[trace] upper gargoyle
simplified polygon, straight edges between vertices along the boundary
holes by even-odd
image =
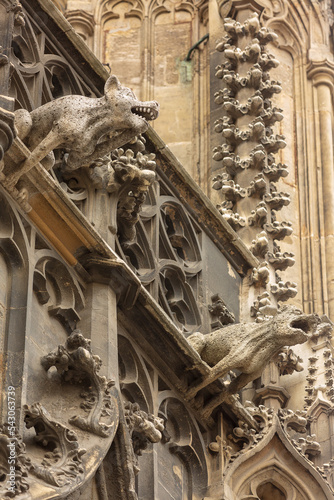
[[[199,333],[194,333],[187,339],[193,347],[200,355],[205,362],[212,367],[210,373],[202,380],[194,382],[187,394],[187,399],[194,397],[198,391],[220,377],[224,377],[231,370],[238,370],[242,372],[229,384],[226,394],[234,394],[249,383],[259,377],[265,367],[272,357],[280,352],[284,346],[291,346],[303,343],[315,332],[321,321],[317,314],[304,314],[294,306],[284,306],[273,318],[262,323],[244,323],[230,325],[219,329],[207,335]]]
[[[66,170],[74,170],[83,166],[88,166],[96,159],[102,157],[111,151],[124,145],[134,137],[143,133],[148,129],[148,121],[158,118],[159,106],[156,101],[140,102],[129,88],[122,87],[115,75],[109,77],[105,85],[105,95],[99,99],[76,95],[70,95],[58,98],[34,110],[30,113],[24,109],[16,110],[15,115],[15,124],[18,136],[27,146],[31,152],[30,156],[21,165],[19,171],[11,174],[7,177],[7,186],[13,186],[18,182],[19,178],[39,162],[45,159],[43,163],[46,168],[51,168],[53,162],[50,154],[54,148],[64,148],[68,154],[66,165]]]

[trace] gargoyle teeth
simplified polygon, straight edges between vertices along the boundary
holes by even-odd
[[[154,109],[149,108],[151,107],[140,106],[136,106],[131,109],[132,113],[136,114],[141,117],[147,120],[153,120],[157,118],[158,114],[158,112]]]

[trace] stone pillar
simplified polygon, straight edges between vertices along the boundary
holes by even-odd
[[[215,131],[214,122],[220,118],[221,114],[220,106],[217,105],[214,97],[216,92],[218,92],[220,88],[220,82],[215,75],[215,67],[221,63],[221,56],[216,49],[216,41],[224,36],[224,26],[223,19],[227,16],[231,6],[229,2],[219,2],[216,0],[209,0],[209,49],[210,79],[209,83],[210,87],[210,147],[211,151],[221,143],[220,139],[218,135]],[[210,171],[208,177],[208,191],[213,202],[218,204],[221,200],[216,190],[211,189],[212,179],[215,175],[221,173],[221,167],[219,163],[212,158],[212,153],[211,158]]]
[[[320,153],[318,160],[317,168],[321,167],[322,185],[322,204],[324,212],[323,217],[324,222],[321,236],[325,243],[325,252],[326,256],[325,261],[328,289],[328,304],[324,305],[325,311],[332,319],[334,316],[334,167],[333,134],[333,107],[332,100],[334,85],[334,63],[327,60],[320,62],[311,62],[308,69],[308,76],[312,81],[313,86],[315,90],[314,96],[315,100],[315,112],[318,123],[318,150]]]
[[[92,277],[92,281],[86,289],[87,302],[85,310],[81,314],[81,318],[80,327],[87,337],[91,339],[93,352],[101,358],[102,362],[101,375],[105,376],[109,379],[114,379],[118,385],[118,368],[117,325],[116,294],[115,287],[111,282],[111,271],[99,263],[87,267]]]
[[[9,57],[11,49],[14,30],[19,30],[25,22],[21,4],[15,0],[0,0],[0,163],[5,152],[11,145],[15,135],[14,128],[14,117],[13,113],[14,107],[14,100],[8,96],[10,84],[10,68]]]
[[[261,384],[264,386],[254,392],[255,394],[253,399],[254,403],[258,406],[263,405],[269,408],[272,408],[276,411],[280,409],[285,407],[290,397],[288,391],[284,387],[280,385],[280,378],[279,369],[276,361],[271,361],[266,367],[263,372],[261,378]]]

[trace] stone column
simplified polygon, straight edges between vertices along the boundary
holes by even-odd
[[[221,63],[221,56],[216,49],[216,41],[224,36],[224,25],[223,20],[228,14],[231,7],[230,2],[219,2],[215,0],[209,0],[209,22],[208,26],[209,30],[209,50],[210,78],[209,84],[210,86],[210,147],[211,151],[221,143],[220,139],[218,135],[215,131],[214,122],[220,118],[221,114],[220,106],[217,105],[214,98],[215,93],[219,91],[220,87],[220,82],[215,75],[215,67]],[[208,190],[211,199],[216,205],[221,201],[220,197],[216,190],[211,189],[212,182],[212,178],[221,172],[221,165],[212,159],[212,154],[208,156],[211,157],[211,163],[208,176]]]
[[[21,4],[15,0],[0,0],[0,163],[5,152],[11,145],[15,135],[14,128],[14,117],[13,113],[14,107],[14,99],[8,97],[10,82],[10,68],[9,57],[11,49],[13,36],[15,30],[19,30],[24,24],[24,16]]]
[[[321,167],[323,207],[324,212],[323,217],[324,222],[321,236],[325,244],[325,263],[327,279],[328,297],[328,304],[324,305],[325,312],[328,313],[332,319],[334,316],[334,167],[333,134],[333,103],[334,75],[334,63],[327,60],[320,62],[311,62],[308,69],[308,76],[312,81],[313,86],[315,90],[315,111],[318,122],[319,131],[317,140],[319,144],[320,157],[318,160],[317,168]]]

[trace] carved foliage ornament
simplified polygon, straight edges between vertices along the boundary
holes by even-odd
[[[231,18],[224,19],[225,36],[217,42],[216,50],[223,53],[223,61],[216,69],[216,77],[222,81],[222,87],[215,95],[215,103],[222,108],[222,117],[215,122],[215,130],[222,138],[222,143],[213,150],[213,159],[221,163],[221,169],[214,179],[213,188],[220,191],[223,201],[217,207],[224,218],[240,235],[251,251],[260,261],[260,266],[253,271],[250,284],[268,292],[274,311],[276,302],[285,301],[297,294],[296,283],[282,281],[277,276],[274,284],[270,282],[275,269],[285,269],[294,263],[293,256],[274,253],[276,240],[280,240],[290,235],[292,230],[290,221],[277,222],[275,213],[291,202],[288,193],[278,191],[274,183],[288,174],[286,165],[276,164],[274,154],[286,146],[284,136],[275,133],[273,125],[283,119],[282,110],[273,106],[271,98],[282,91],[280,82],[270,79],[269,70],[278,66],[279,62],[266,49],[267,44],[278,39],[277,35],[266,27],[261,26],[258,15],[264,7],[256,8],[257,2],[252,0],[252,9],[256,12],[242,23],[238,22]],[[256,321],[262,322],[268,314],[264,316],[254,303],[252,313]],[[232,6],[238,9],[238,2],[223,2],[228,11]]]
[[[4,424],[0,426],[0,497],[5,499],[14,497],[17,495],[24,493],[29,489],[29,485],[27,482],[28,471],[30,466],[30,460],[26,455],[26,449],[21,437],[16,432],[13,435],[10,424]]]
[[[302,362],[303,362],[302,358],[295,354],[293,350],[285,346],[282,351],[278,354],[277,359],[277,364],[279,369],[280,375],[292,374],[295,371],[299,372],[303,370]]]
[[[149,187],[155,179],[155,156],[153,153],[146,155],[139,151],[135,154],[132,149],[124,150],[120,148],[114,151],[109,155],[94,162],[89,170],[90,176],[94,183],[97,187],[106,189],[110,193],[117,193],[118,197],[117,212],[117,228],[122,242],[130,242],[134,240],[136,235],[135,226],[138,221],[141,208],[146,198]]]
[[[164,429],[164,420],[149,413],[149,414],[140,409],[140,406],[136,403],[127,402],[124,406],[125,414],[125,420],[133,443],[134,461],[134,469],[135,473],[139,473],[139,469],[137,456],[142,454],[142,451],[146,449],[149,442],[154,443],[161,441]]]
[[[69,421],[72,424],[86,431],[91,432],[102,437],[107,437],[113,434],[116,430],[117,404],[110,391],[115,382],[97,374],[101,366],[101,360],[98,355],[93,355],[90,346],[90,340],[85,339],[79,330],[74,330],[67,340],[64,346],[59,344],[57,351],[52,352],[41,359],[42,365],[47,372],[54,365],[64,381],[85,386],[86,390],[82,391],[80,395],[84,400],[80,406],[88,415],[87,417],[76,415],[71,417]]]
[[[25,411],[25,424],[28,429],[34,427],[36,433],[35,442],[50,450],[45,454],[41,463],[39,464],[32,462],[29,468],[30,472],[47,483],[59,487],[82,481],[84,472],[81,457],[86,451],[85,449],[79,449],[78,439],[74,432],[58,422],[52,420],[51,415],[39,403],[35,403],[29,407],[27,404],[23,407]]]
[[[307,423],[306,412],[281,409],[277,413],[271,408],[267,408],[261,404],[258,408],[252,403],[247,401],[245,405],[249,412],[257,422],[259,426],[259,431],[254,430],[242,421],[238,421],[238,426],[234,428],[232,434],[228,436],[228,443],[233,444],[233,448],[225,444],[224,450],[226,467],[224,473],[225,475],[231,464],[238,458],[257,446],[265,436],[269,433],[271,429],[279,427],[284,434],[286,438],[305,459],[313,466],[312,457],[319,455],[320,451],[320,445],[314,440],[315,436],[309,436],[306,429]],[[220,448],[214,443],[210,443],[210,450],[219,452]],[[235,444],[238,444],[240,450],[232,452],[235,448]]]

